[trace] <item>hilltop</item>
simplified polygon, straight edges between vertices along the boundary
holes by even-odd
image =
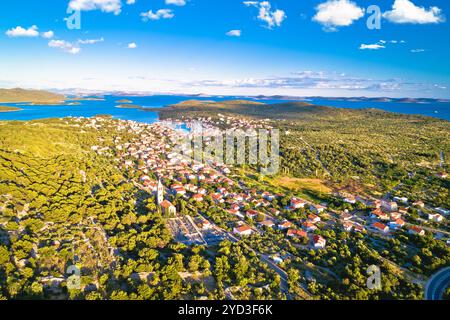
[[[16,103],[20,102],[37,103],[53,103],[64,102],[65,96],[59,94],[55,94],[47,91],[35,90],[30,90],[18,88],[13,89],[0,89],[0,102],[5,103]]]
[[[161,119],[173,118],[208,117],[216,117],[218,113],[231,116],[238,116],[266,119],[289,119],[289,120],[321,117],[322,118],[333,118],[338,116],[357,117],[371,115],[385,115],[389,113],[376,109],[349,109],[315,105],[305,102],[289,102],[270,104],[245,100],[235,100],[216,102],[212,101],[188,100],[180,103],[168,106],[162,109],[149,109],[147,110],[158,111]]]

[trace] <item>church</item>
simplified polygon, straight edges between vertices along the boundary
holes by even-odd
[[[164,187],[162,184],[160,178],[158,181],[157,189],[157,193],[156,197],[157,203],[161,207],[163,215],[168,216],[175,216],[176,214],[176,207],[169,201],[164,199]]]

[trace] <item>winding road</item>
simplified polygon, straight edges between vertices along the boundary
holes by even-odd
[[[432,276],[429,280],[425,287],[425,300],[442,300],[446,289],[450,286],[450,266],[441,270]]]

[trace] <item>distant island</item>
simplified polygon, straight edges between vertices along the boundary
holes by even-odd
[[[126,99],[120,99],[122,100],[117,100],[116,103],[125,104],[129,104],[133,103],[133,101]]]
[[[24,106],[33,106],[37,105],[54,106],[77,106],[82,104],[79,102],[67,102],[63,101],[61,102],[32,102],[22,103],[19,105]]]
[[[106,100],[102,97],[75,97],[77,98],[72,98],[69,100],[76,101],[104,101]]]
[[[146,111],[151,111],[158,112],[161,119],[166,119],[170,118],[177,119],[199,117],[211,117],[215,118],[218,114],[231,116],[252,117],[262,119],[299,119],[312,118],[316,116],[331,118],[338,116],[346,116],[350,117],[358,115],[366,115],[395,114],[377,109],[356,109],[336,108],[311,104],[307,102],[299,102],[295,101],[289,102],[268,104],[264,103],[246,100],[233,100],[217,102],[212,101],[188,100],[180,103],[167,106],[164,108],[147,108]]]
[[[10,112],[21,111],[22,109],[16,107],[6,106],[0,106],[0,113],[5,112]]]
[[[123,104],[115,106],[118,108],[131,109],[143,109],[143,107],[138,105],[126,104]]]
[[[64,95],[57,94],[45,91],[37,90],[29,90],[17,88],[13,89],[0,89],[0,102],[5,103],[28,103],[51,104],[64,103],[65,99],[66,99]]]
[[[256,96],[246,96],[246,98],[256,99],[261,100],[298,100],[313,99],[330,100],[334,100],[358,102],[387,102],[410,103],[450,103],[449,99],[420,98],[402,98],[380,97],[336,97],[314,96],[294,96],[274,95],[270,96],[262,95],[258,95]]]

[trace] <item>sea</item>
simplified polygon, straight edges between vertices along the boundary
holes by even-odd
[[[200,97],[168,95],[138,96],[118,96],[109,95],[102,97],[104,100],[87,100],[77,101],[81,105],[28,105],[21,103],[0,103],[0,105],[9,106],[16,106],[23,110],[11,112],[0,112],[0,120],[30,120],[50,118],[75,117],[90,117],[98,115],[110,115],[114,118],[125,120],[130,120],[147,123],[153,123],[158,121],[158,113],[151,111],[143,111],[138,109],[126,108],[117,108],[121,103],[117,101],[125,99],[132,101],[132,105],[138,105],[144,108],[163,108],[168,105],[175,104],[189,99],[219,101],[241,99],[245,99],[267,103],[276,103],[298,101],[306,102],[318,105],[342,108],[351,108],[355,109],[368,108],[375,108],[397,113],[423,115],[443,119],[450,121],[450,102],[434,102],[426,103],[410,102],[406,103],[402,102],[360,101],[351,101],[339,99],[334,99],[306,98],[302,100],[275,100],[265,99],[261,100],[237,96],[226,96]]]

